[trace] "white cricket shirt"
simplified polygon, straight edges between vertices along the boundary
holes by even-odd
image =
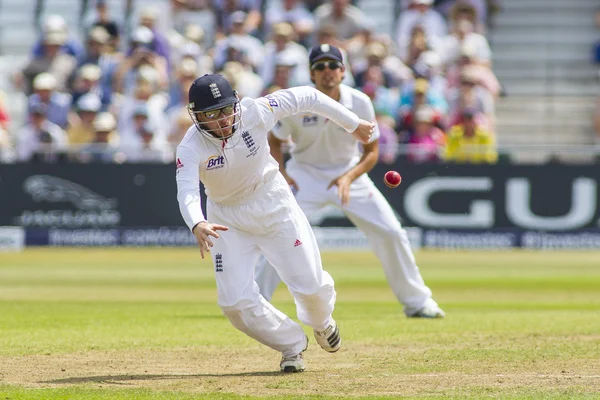
[[[358,127],[359,117],[337,102],[311,87],[303,86],[274,92],[270,95],[256,99],[244,98],[241,102],[241,122],[234,135],[223,145],[223,140],[207,138],[193,126],[189,129],[178,147],[176,157],[177,169],[176,178],[178,190],[177,198],[182,215],[190,230],[199,222],[206,221],[201,209],[199,190],[199,180],[205,185],[207,195],[214,203],[231,204],[240,203],[274,178],[279,169],[278,164],[271,156],[266,136],[279,119],[302,112],[313,112],[321,115],[341,126],[338,136],[343,131],[346,136],[352,138],[351,133]]]
[[[333,170],[343,172],[357,163],[360,158],[359,142],[353,135],[349,135],[341,128],[327,118],[311,113],[300,113],[281,120],[273,127],[272,132],[278,139],[285,141],[291,138],[294,144],[290,150],[292,158],[296,163],[307,164],[312,167],[324,170]],[[375,112],[370,98],[362,92],[342,84],[340,88],[340,104],[353,112],[360,118],[367,121],[375,121]],[[375,131],[371,137],[370,142],[377,140],[380,134],[377,124]]]

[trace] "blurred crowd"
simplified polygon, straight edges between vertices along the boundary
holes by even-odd
[[[362,91],[372,99],[381,133],[380,160],[391,164],[400,156],[413,163],[458,162],[465,163],[496,163],[494,102],[502,90],[491,68],[492,56],[486,34],[496,3],[492,0],[399,0],[395,36],[378,33],[376,22],[348,0],[187,0],[138,1],[132,18],[123,18],[123,10],[111,9],[105,0],[90,0],[89,10],[84,10],[84,33],[80,35],[58,15],[49,15],[42,20],[39,39],[32,49],[29,61],[12,77],[14,85],[28,96],[25,126],[11,130],[4,103],[11,99],[0,99],[0,162],[56,161],[65,160],[80,162],[173,162],[173,150],[192,124],[186,108],[188,88],[194,79],[206,73],[218,72],[227,77],[241,96],[259,97],[281,88],[311,84],[308,65],[308,50],[313,45],[326,43],[340,47],[344,53],[346,71],[344,82]]]
[[[600,89],[600,9],[598,9],[596,13],[596,26],[598,31],[598,35],[596,43],[594,49],[594,60],[598,68],[598,81],[599,83],[598,88]],[[597,95],[595,112],[594,113],[594,126],[596,133],[596,144],[600,146],[600,91],[599,91]]]

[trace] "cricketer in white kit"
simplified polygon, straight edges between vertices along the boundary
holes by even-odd
[[[269,139],[272,155],[279,161],[281,170],[288,183],[297,190],[296,199],[304,213],[309,217],[328,204],[339,207],[356,227],[365,233],[376,255],[380,260],[389,283],[396,297],[404,306],[404,313],[410,317],[442,318],[445,314],[432,298],[431,290],[426,286],[415,261],[406,232],[401,226],[388,202],[373,183],[367,174],[377,162],[379,130],[376,129],[369,142],[363,145],[362,156],[358,146],[359,142],[325,117],[311,113],[300,113],[280,121],[273,127]],[[314,46],[310,53],[311,77],[318,90],[328,95],[364,120],[375,120],[374,106],[365,94],[341,83],[345,70],[341,52],[333,45]],[[280,280],[278,273],[262,258],[257,267],[257,280],[263,296],[270,300]],[[290,159],[284,167],[281,145],[291,139],[293,143]]]
[[[220,75],[214,74],[198,78],[190,87],[188,108],[194,123],[177,148],[177,197],[183,218],[196,237],[202,256],[210,249],[214,264],[219,306],[235,327],[260,342],[282,353],[280,367],[283,372],[297,372],[305,369],[302,354],[309,342],[300,325],[271,305],[260,293],[254,278],[255,266],[261,253],[270,261],[295,298],[299,320],[313,328],[317,342],[325,351],[336,352],[342,343],[339,330],[332,316],[336,296],[333,279],[322,268],[319,250],[312,229],[270,153],[267,137],[269,131],[279,119],[301,112],[315,112],[340,125],[348,136],[354,135],[363,142],[369,141],[376,124],[361,120],[353,113],[313,88],[301,87],[278,91],[268,96],[255,99],[245,98],[240,101],[228,81]],[[200,204],[199,181],[206,185],[208,221],[204,216]]]

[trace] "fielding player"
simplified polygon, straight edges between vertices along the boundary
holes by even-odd
[[[187,132],[177,149],[177,197],[183,218],[197,239],[202,257],[210,249],[215,269],[219,306],[234,326],[256,340],[282,353],[281,370],[285,372],[297,372],[305,369],[302,354],[309,342],[300,325],[275,308],[261,296],[254,278],[255,266],[262,251],[294,296],[300,321],[312,327],[318,344],[328,352],[336,352],[341,344],[340,334],[332,315],[336,296],[333,279],[323,269],[315,237],[308,221],[298,205],[275,160],[271,157],[267,141],[268,132],[279,119],[301,112],[315,112],[340,125],[349,137],[351,133],[361,142],[368,142],[375,129],[374,123],[360,120],[355,114],[313,88],[303,87],[277,91],[268,96],[255,99],[245,98],[240,101],[228,81],[220,75],[212,74],[196,79],[190,88],[188,109],[194,125]],[[208,199],[207,207],[208,221],[204,216],[200,205],[199,180],[204,183]]]
[[[431,291],[425,284],[417,266],[406,233],[395,216],[392,208],[367,175],[378,161],[378,128],[364,146],[361,157],[357,140],[346,133],[326,117],[308,113],[301,113],[281,120],[271,131],[269,141],[272,156],[279,162],[281,172],[290,186],[297,191],[296,198],[301,208],[308,217],[330,203],[339,207],[354,224],[366,234],[375,253],[383,265],[384,271],[395,295],[404,306],[404,313],[410,317],[441,318],[445,315],[443,311],[432,298]],[[311,78],[317,89],[366,120],[374,120],[374,110],[370,99],[364,94],[341,83],[345,72],[342,55],[338,48],[328,45],[314,46],[309,56]],[[257,281],[265,298],[270,299],[280,279],[276,271],[262,258],[257,268]],[[284,167],[281,145],[291,138],[294,144],[291,150],[291,158]]]

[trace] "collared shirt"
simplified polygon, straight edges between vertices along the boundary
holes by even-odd
[[[466,136],[463,126],[459,124],[452,127],[447,137],[446,154],[446,160],[461,163],[488,163],[492,164],[497,162],[498,156],[495,146],[495,141],[493,135],[479,127],[476,128],[474,136]]]
[[[246,98],[241,100],[241,121],[233,136],[226,141],[207,137],[194,126],[190,128],[177,148],[176,163],[177,171],[178,201],[183,218],[190,229],[205,219],[201,210],[199,191],[199,179],[203,182],[208,197],[213,203],[232,204],[239,204],[256,192],[275,177],[279,169],[277,162],[271,157],[267,139],[268,133],[279,119],[301,112],[311,111],[316,112],[330,119],[330,124],[340,124],[348,137],[359,125],[359,117],[330,98],[313,88],[305,86],[288,89],[279,90],[267,96],[256,99]]]
[[[357,163],[360,158],[359,141],[353,136],[348,134],[341,128],[324,117],[310,113],[301,113],[281,120],[272,130],[273,135],[279,139],[285,141],[291,138],[294,144],[290,151],[293,161],[324,170],[332,170],[341,173]],[[342,84],[340,88],[340,104],[366,121],[375,121],[375,114],[373,106],[368,96],[357,90]],[[381,134],[377,127],[371,138],[371,142],[377,140]]]

